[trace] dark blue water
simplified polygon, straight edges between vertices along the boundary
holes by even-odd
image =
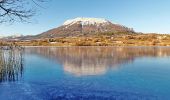
[[[8,67],[2,68],[5,66],[0,63],[0,81],[1,79],[0,88],[0,100],[169,100],[170,96],[170,48],[166,47],[27,47],[24,51],[12,52],[17,53],[15,56],[14,61],[19,61],[8,65]],[[22,55],[18,57],[18,53]],[[4,59],[1,56],[0,59]],[[14,66],[11,68],[12,65],[16,65]]]

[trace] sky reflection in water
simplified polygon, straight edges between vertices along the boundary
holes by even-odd
[[[31,100],[36,100],[67,99],[92,99],[96,100],[100,99],[133,100],[161,100],[170,98],[169,94],[170,92],[170,77],[169,79],[170,71],[170,64],[169,60],[170,56],[170,48],[166,47],[27,47],[24,52],[19,50],[16,55],[22,54],[23,56],[14,57],[15,61],[20,62],[22,66],[18,65],[11,67],[11,69],[7,68],[2,64],[0,70],[1,75],[0,78],[1,82],[0,89],[0,98],[3,98],[7,100],[16,100],[20,99]],[[16,81],[10,81],[11,72],[16,73],[11,76],[18,76]],[[8,80],[3,78],[8,76]],[[2,55],[0,59],[3,59]],[[5,72],[7,74],[2,74]],[[10,97],[7,95],[11,95]]]

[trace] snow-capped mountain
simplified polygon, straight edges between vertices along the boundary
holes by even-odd
[[[21,34],[14,34],[10,35],[0,35],[0,39],[3,40],[18,40],[18,38],[25,37]]]
[[[76,18],[74,19],[73,19],[65,21],[63,25],[67,25],[65,26],[70,25],[72,25],[77,23],[80,22],[80,24],[85,25],[99,25],[104,24],[102,25],[109,24],[109,21],[105,20],[107,19],[95,18]]]
[[[48,38],[61,37],[76,36],[91,35],[103,33],[108,33],[125,32],[134,32],[133,29],[127,27],[119,24],[113,23],[111,21],[101,18],[84,18],[78,17],[80,18],[70,19],[64,22],[62,26],[58,27],[43,33],[36,36],[38,38]]]

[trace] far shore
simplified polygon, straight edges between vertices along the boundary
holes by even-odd
[[[4,46],[8,45],[32,47],[40,46],[61,47],[79,46],[170,46],[170,35],[168,34],[114,34],[110,35],[99,35],[89,36],[71,37],[65,37],[49,38],[45,38],[30,40],[10,40],[0,40],[0,46]]]

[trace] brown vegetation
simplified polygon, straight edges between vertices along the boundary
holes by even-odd
[[[11,45],[28,46],[170,46],[170,35],[156,34],[118,34],[106,35],[102,34],[104,35],[85,36],[75,37],[63,37],[55,38],[39,39],[35,40],[21,41],[16,41],[0,42],[0,45]]]

